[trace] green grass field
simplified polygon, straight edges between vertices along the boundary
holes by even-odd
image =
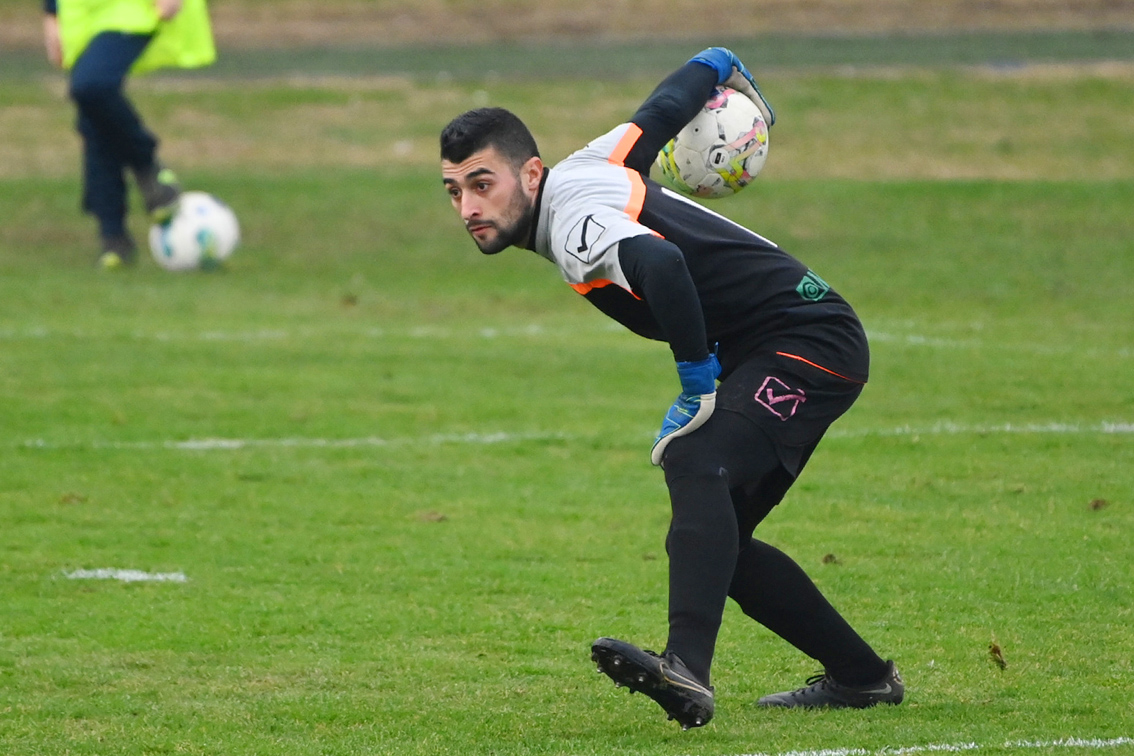
[[[806,753],[1134,754],[1134,316],[1134,98],[1129,71],[1085,67],[992,72],[983,69],[777,70],[763,83],[780,114],[767,172],[751,189],[713,207],[775,240],[805,261],[856,305],[873,339],[873,379],[857,406],[834,427],[795,489],[758,532],[795,556],[866,637],[899,663],[910,689],[905,705],[866,712],[764,712],[751,705],[758,695],[798,685],[816,666],[729,607],[715,667],[719,714],[707,728],[683,733],[646,699],[615,690],[588,662],[589,642],[607,633],[656,648],[664,642],[667,502],[661,475],[648,464],[649,443],[677,388],[667,349],[614,327],[561,283],[553,268],[522,251],[482,258],[451,215],[434,160],[435,133],[451,115],[480,102],[504,103],[530,119],[552,161],[628,115],[654,81],[531,81],[153,79],[135,90],[187,184],[221,195],[240,213],[245,240],[226,272],[170,275],[148,260],[119,276],[95,273],[92,225],[77,212],[77,150],[58,78],[0,81],[0,589],[0,752],[7,756],[147,754],[425,754],[725,756]],[[184,582],[76,579],[81,569],[184,576]]]

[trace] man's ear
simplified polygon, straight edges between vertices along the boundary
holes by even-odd
[[[534,197],[538,192],[539,186],[541,182],[544,170],[544,166],[540,157],[534,156],[526,161],[522,167],[520,173],[521,180],[528,194]]]

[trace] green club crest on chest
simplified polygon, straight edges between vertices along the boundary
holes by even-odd
[[[830,286],[817,275],[809,270],[796,288],[797,293],[805,300],[813,302],[819,302],[830,290]]]

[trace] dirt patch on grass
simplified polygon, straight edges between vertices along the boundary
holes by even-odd
[[[538,3],[516,0],[230,0],[212,4],[217,40],[228,49],[297,45],[340,45],[484,42],[572,38],[668,38],[715,37],[726,39],[773,33],[820,34],[864,34],[906,31],[1049,30],[1134,29],[1134,0],[829,0],[719,0],[711,4],[696,0],[544,0]],[[40,22],[33,2],[16,7],[0,3],[0,46],[27,47],[40,44]]]

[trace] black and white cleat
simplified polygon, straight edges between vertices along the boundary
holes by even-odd
[[[713,689],[702,684],[674,653],[659,654],[641,649],[629,643],[611,638],[599,638],[592,646],[592,659],[598,666],[599,670],[612,679],[617,687],[627,687],[630,691],[643,693],[661,706],[671,720],[676,720],[684,730],[703,726],[711,720],[715,710]]]

